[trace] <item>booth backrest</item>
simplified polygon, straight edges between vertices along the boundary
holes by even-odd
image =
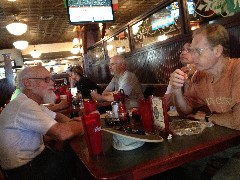
[[[166,91],[168,84],[141,84],[143,93],[145,98],[149,97],[151,95],[159,97],[163,97]]]
[[[141,84],[142,88],[142,92],[143,92],[145,98],[149,97],[151,95],[160,97],[164,96],[165,93],[167,88],[168,84]],[[98,84],[98,85],[102,90],[103,91],[106,87],[109,84]]]

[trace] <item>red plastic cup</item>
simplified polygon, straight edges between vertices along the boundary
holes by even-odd
[[[84,121],[83,121],[85,133],[84,133],[88,148],[91,155],[98,155],[102,154],[103,150],[102,145],[102,135],[100,118],[100,114],[96,113],[92,114],[86,115],[84,115]]]
[[[68,91],[67,89],[66,93],[67,97],[67,101],[68,103],[72,103],[72,95],[69,89]]]
[[[58,89],[61,95],[65,95],[66,94],[67,86],[60,86],[62,87],[58,87],[60,88]]]
[[[55,93],[56,97],[55,103],[57,104],[60,103],[61,99],[60,98],[60,93]]]
[[[151,107],[151,103],[150,99],[143,99],[139,100],[139,111],[141,116],[141,120],[143,125],[144,131],[147,133],[149,133],[153,131],[153,116]]]
[[[84,101],[84,113],[87,115],[94,111],[96,111],[96,102],[92,100],[88,100],[90,101]]]

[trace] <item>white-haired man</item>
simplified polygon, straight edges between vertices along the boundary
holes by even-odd
[[[229,128],[240,130],[240,70],[240,59],[231,59],[229,56],[229,38],[227,30],[222,26],[218,24],[210,24],[193,31],[193,38],[190,50],[197,72],[192,79],[190,86],[186,92],[182,93],[181,88],[184,84],[185,78],[185,73],[179,69],[175,70],[171,75],[170,79],[170,83],[172,87],[172,93],[174,96],[174,100],[178,113],[183,115],[187,115],[193,112],[194,109],[203,106],[207,106],[211,113],[206,116],[205,119],[214,123],[215,124]],[[232,169],[239,169],[240,165],[239,154],[239,146],[223,152],[226,159],[230,157],[234,154],[233,158],[223,164],[223,166],[216,174],[213,178],[218,180],[223,179],[240,179],[240,172]],[[237,151],[238,155],[235,154]]]
[[[123,89],[125,94],[127,95],[130,100],[136,101],[144,97],[141,88],[141,86],[137,78],[134,73],[127,71],[125,57],[121,55],[115,55],[117,56],[113,56],[110,60],[109,68],[112,75],[114,76],[111,81],[101,95],[92,91],[91,96],[95,99],[99,101],[112,101],[114,100],[113,95],[114,92]]]
[[[8,104],[0,116],[0,164],[7,174],[10,179],[67,179],[72,178],[73,167],[74,155],[66,151],[55,153],[45,146],[43,140],[43,136],[47,136],[55,140],[66,140],[83,133],[82,123],[78,121],[72,121],[67,117],[59,113],[53,112],[40,104],[46,103],[50,103],[55,100],[55,95],[53,91],[53,83],[50,72],[45,68],[41,66],[36,66],[23,69],[18,76],[19,82],[18,84],[21,92],[15,99]]]

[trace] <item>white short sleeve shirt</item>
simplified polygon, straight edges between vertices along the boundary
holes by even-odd
[[[54,119],[56,114],[43,106],[39,106],[36,102],[31,99],[29,99],[26,95],[21,93],[14,100],[9,103],[0,115],[0,164],[3,169],[11,169],[19,167],[29,162],[33,159],[43,151],[45,147],[43,141],[43,137],[52,126],[57,123]]]

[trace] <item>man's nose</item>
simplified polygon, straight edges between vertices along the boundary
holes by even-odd
[[[54,79],[51,79],[50,81],[50,85],[54,85]]]

